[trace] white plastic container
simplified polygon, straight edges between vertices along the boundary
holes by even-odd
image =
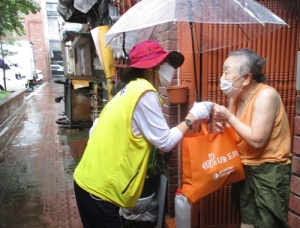
[[[181,193],[181,189],[177,189],[175,197],[175,218],[176,228],[190,228],[191,226],[191,207],[189,203],[187,198]]]

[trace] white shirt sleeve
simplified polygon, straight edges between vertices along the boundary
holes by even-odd
[[[89,131],[89,137],[90,137],[94,129],[98,122],[99,118],[96,118],[94,121],[92,126]]]
[[[169,128],[165,119],[163,115],[162,108],[157,93],[153,91],[149,91],[142,95],[138,102],[136,106],[133,114],[132,125],[132,130],[134,135],[139,136],[144,135],[146,139],[150,141],[153,145],[162,151],[167,152],[173,149],[183,137],[183,134],[177,127]]]

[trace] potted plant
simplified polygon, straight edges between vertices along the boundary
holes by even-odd
[[[158,153],[158,149],[155,147],[153,145],[150,151],[149,159],[147,169],[146,177],[143,190],[141,195],[140,198],[148,197],[148,196],[152,195],[154,191],[156,186],[156,182],[158,179],[162,171],[160,157]]]

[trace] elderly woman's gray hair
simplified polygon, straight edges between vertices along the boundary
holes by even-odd
[[[267,59],[263,58],[253,51],[249,49],[245,48],[241,49],[230,52],[228,56],[236,56],[241,57],[241,64],[240,71],[241,75],[249,73],[253,74],[252,75],[253,80],[254,80],[259,83],[263,83],[266,81],[266,77],[264,73],[263,74],[263,70],[266,65],[266,60]]]

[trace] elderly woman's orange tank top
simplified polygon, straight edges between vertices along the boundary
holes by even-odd
[[[280,109],[279,113],[274,122],[272,131],[268,142],[263,148],[257,149],[253,147],[245,141],[237,134],[238,148],[242,161],[246,165],[259,165],[268,162],[277,162],[283,164],[283,165],[291,163],[291,140],[290,135],[289,124],[288,120],[282,100],[280,103]],[[240,121],[249,126],[251,125],[255,103],[256,98],[260,91],[270,86],[263,84],[259,84],[249,100],[246,105],[240,117]],[[238,101],[236,98],[232,108],[233,113],[236,113]]]

